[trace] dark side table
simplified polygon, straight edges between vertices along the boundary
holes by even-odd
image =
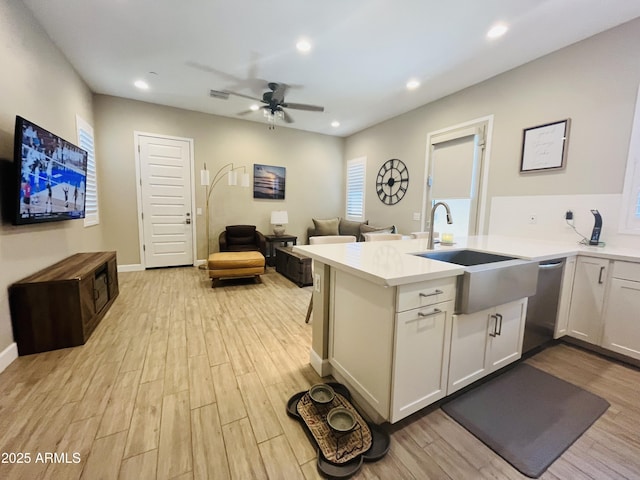
[[[287,246],[290,242],[292,246],[297,244],[297,236],[284,234],[282,235],[264,235],[266,242],[266,251],[267,255],[266,261],[267,265],[272,267],[275,266],[276,259],[275,247],[279,244]]]

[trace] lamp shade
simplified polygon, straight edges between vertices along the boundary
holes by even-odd
[[[272,211],[271,214],[271,222],[269,223],[276,225],[280,225],[287,224],[288,222],[288,215],[287,211]]]

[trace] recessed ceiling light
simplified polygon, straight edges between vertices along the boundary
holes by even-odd
[[[331,126],[335,128],[339,127],[340,126],[340,122],[336,121],[332,121],[334,122],[331,122]]]
[[[487,36],[489,38],[496,38],[500,37],[505,34],[508,30],[508,27],[504,24],[500,23],[495,25],[488,31]]]
[[[149,87],[148,83],[142,80],[138,80],[134,82],[134,85],[138,88],[143,90],[147,90]]]
[[[415,79],[412,79],[408,81],[406,85],[406,88],[410,90],[414,90],[418,88],[420,86],[420,82],[419,81]]]
[[[296,47],[298,51],[302,53],[306,53],[310,51],[311,49],[311,45],[309,41],[305,39],[302,39],[297,42]]]
[[[256,104],[254,104],[250,106],[250,110],[252,111],[256,111],[259,110],[260,107]]]

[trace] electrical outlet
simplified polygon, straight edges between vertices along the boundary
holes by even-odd
[[[202,215],[202,208],[198,207],[196,210],[196,214],[198,215]]]
[[[414,212],[413,215],[413,220],[416,221],[420,221],[421,218],[421,214],[418,212]]]
[[[314,274],[314,283],[313,281],[314,286],[314,290],[317,292],[321,292],[321,278],[319,274]]]
[[[528,223],[531,224],[537,224],[537,214],[530,214],[528,218]]]

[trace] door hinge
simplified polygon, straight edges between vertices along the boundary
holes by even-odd
[[[140,154],[141,150],[140,145],[138,145],[138,151]]]
[[[142,221],[144,218],[144,214],[142,211],[141,216]]]
[[[143,251],[146,251],[146,245],[143,244]]]

